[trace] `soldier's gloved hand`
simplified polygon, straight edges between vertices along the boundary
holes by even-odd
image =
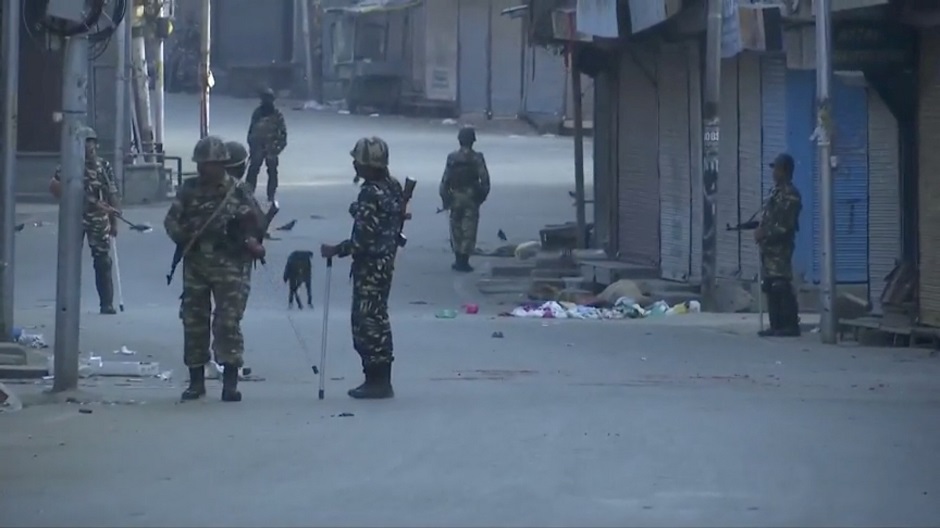
[[[115,239],[118,235],[118,226],[117,222],[112,221],[110,224],[110,236]]]
[[[337,256],[339,252],[339,247],[327,244],[321,244],[320,251],[322,258],[331,258]]]
[[[759,227],[754,230],[754,237],[755,241],[760,242],[764,237],[764,233],[762,228],[760,227]]]
[[[245,246],[249,254],[255,259],[262,259],[266,256],[266,251],[262,244],[255,237],[250,237],[245,240]]]

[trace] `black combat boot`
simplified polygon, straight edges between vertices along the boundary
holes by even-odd
[[[394,397],[394,392],[390,382],[391,366],[390,362],[385,364],[371,366],[364,368],[365,380],[363,384],[355,388],[348,391],[348,395],[355,399],[385,399]]]
[[[189,368],[189,385],[182,394],[181,399],[184,401],[190,401],[198,399],[206,394],[205,379],[205,366]]]
[[[225,402],[240,402],[242,399],[242,395],[237,389],[239,372],[239,368],[232,365],[224,365],[223,368],[222,379],[223,385],[221,399]]]
[[[117,313],[113,305],[113,286],[110,262],[103,259],[94,260],[95,281],[100,303],[100,313],[111,315]]]
[[[465,254],[458,254],[454,269],[459,272],[467,273],[475,271],[473,270],[475,269],[471,267],[469,263],[469,255]]]

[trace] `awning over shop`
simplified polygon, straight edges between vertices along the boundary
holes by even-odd
[[[520,5],[514,6],[501,10],[500,14],[503,16],[508,16],[511,18],[519,18],[523,16],[527,13],[528,9],[528,5]]]
[[[352,5],[348,6],[327,8],[324,12],[337,12],[356,15],[360,15],[393,11],[413,8],[419,6],[423,0],[362,0]]]

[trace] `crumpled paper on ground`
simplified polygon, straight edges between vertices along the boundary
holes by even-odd
[[[663,301],[657,301],[648,308],[644,308],[632,298],[626,297],[620,297],[614,304],[612,308],[603,308],[563,302],[549,301],[539,305],[525,304],[514,309],[507,314],[514,317],[529,318],[574,319],[603,320],[636,319],[660,315],[679,315],[691,313],[697,313],[701,311],[700,303],[694,300],[680,303],[671,307]]]

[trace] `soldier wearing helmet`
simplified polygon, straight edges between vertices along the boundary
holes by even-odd
[[[241,401],[241,393],[237,390],[238,372],[243,365],[244,342],[240,324],[245,310],[250,289],[248,272],[251,262],[262,248],[258,239],[233,240],[229,227],[234,223],[249,221],[261,225],[263,214],[248,188],[225,171],[232,157],[224,141],[216,136],[207,136],[195,144],[192,160],[197,164],[198,177],[184,181],[164,219],[165,231],[177,246],[183,248],[183,289],[180,312],[184,330],[184,362],[189,370],[189,385],[182,395],[182,400],[195,400],[205,395],[205,367],[210,359],[210,341],[216,362],[223,367],[222,401]]]
[[[472,127],[464,127],[458,133],[459,149],[448,155],[439,190],[444,210],[449,210],[449,223],[452,249],[455,255],[455,261],[451,268],[460,272],[472,272],[473,268],[469,265],[469,256],[475,252],[480,207],[487,198],[490,191],[490,178],[483,154],[472,149],[477,137]]]
[[[235,141],[228,141],[225,144],[231,158],[226,165],[226,172],[233,177],[240,180],[244,177],[249,159],[249,153],[242,143]]]
[[[96,287],[99,296],[100,314],[116,314],[113,304],[113,291],[111,247],[111,237],[117,237],[117,216],[120,211],[120,199],[112,167],[108,161],[99,157],[97,153],[98,140],[95,131],[88,129],[85,144],[85,166],[83,183],[85,192],[83,219],[84,236],[87,240],[92,255]],[[58,200],[61,196],[61,166],[57,168],[50,184],[50,192]]]
[[[352,256],[351,274],[353,279],[352,332],[354,348],[360,356],[365,378],[364,383],[348,392],[349,396],[358,399],[374,399],[391,398],[394,394],[390,380],[393,358],[393,344],[388,312],[388,301],[393,275],[395,257],[399,243],[402,222],[405,217],[405,198],[401,184],[388,173],[389,146],[381,138],[371,137],[358,140],[351,152],[357,180],[363,180],[357,201],[350,205],[349,211],[354,220],[351,237],[337,245],[321,245],[321,255],[325,258]]]
[[[250,154],[250,162],[245,182],[254,190],[257,186],[257,180],[262,164],[266,165],[268,177],[267,186],[267,195],[268,201],[274,201],[278,185],[278,174],[279,156],[287,144],[287,131],[285,119],[281,112],[275,105],[275,94],[269,87],[260,91],[260,104],[252,114],[247,137]]]

